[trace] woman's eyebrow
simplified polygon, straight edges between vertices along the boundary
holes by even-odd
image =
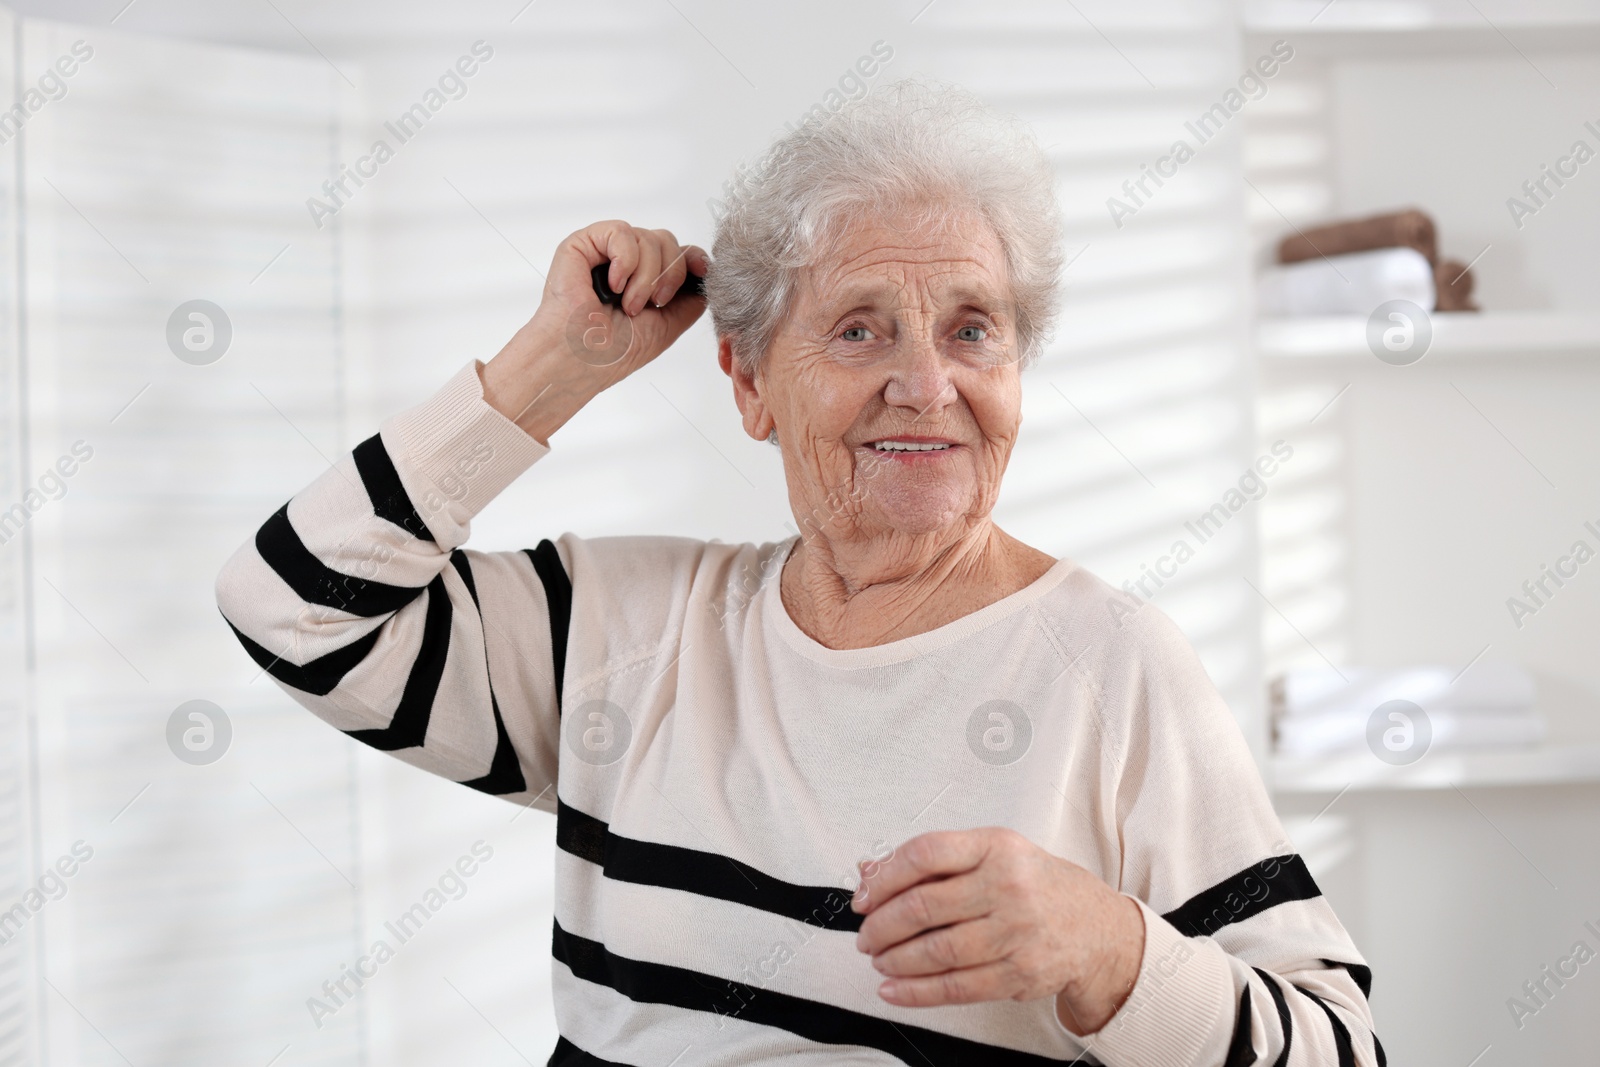
[[[846,285],[836,292],[823,295],[806,319],[810,325],[818,329],[830,329],[841,320],[853,314],[881,312],[890,302],[886,298],[886,286],[873,284]]]
[[[878,304],[868,302],[842,303],[832,303],[818,307],[803,319],[806,328],[821,332],[831,331],[844,320],[855,314],[872,314],[881,310]]]

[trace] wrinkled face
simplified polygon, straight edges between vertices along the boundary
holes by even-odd
[[[1020,383],[1008,278],[999,241],[982,217],[962,210],[929,227],[892,212],[847,227],[807,275],[761,364],[750,402],[741,401],[747,429],[758,437],[776,426],[791,499],[802,533],[874,537],[955,531],[988,518],[1020,424]]]

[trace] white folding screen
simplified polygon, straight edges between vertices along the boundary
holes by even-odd
[[[30,650],[26,578],[28,538],[9,509],[23,500],[23,487],[31,465],[23,445],[27,414],[23,396],[26,380],[19,352],[21,333],[17,266],[19,246],[17,182],[21,160],[20,142],[8,123],[0,120],[0,509],[0,568],[0,901],[8,909],[22,897],[34,867],[29,852],[31,814],[29,799],[30,730],[27,716]],[[0,947],[0,1066],[30,1064],[34,1037],[32,959],[38,945],[31,931],[0,922],[5,941]],[[0,85],[10,97],[17,86],[14,40],[15,22],[10,13],[0,9]]]
[[[282,1063],[357,1063],[362,1020],[349,1011],[310,1031],[303,1001],[350,959],[359,926],[356,793],[348,754],[246,662],[215,608],[211,582],[227,554],[343,446],[337,239],[307,240],[299,226],[303,196],[323,181],[336,140],[337,89],[321,61],[124,34],[108,28],[21,21],[17,56],[21,86],[60,72],[21,131],[27,423],[22,477],[49,497],[27,522],[35,656],[29,714],[37,723],[38,805],[30,880],[78,848],[64,894],[32,916],[28,932],[40,941],[35,979],[40,1061],[55,1064],[267,1062],[289,1045]],[[211,701],[226,716],[232,739],[215,763],[186,763],[169,743],[168,717],[190,700]],[[213,752],[223,746],[222,716],[211,714]],[[209,300],[195,320],[185,304]]]

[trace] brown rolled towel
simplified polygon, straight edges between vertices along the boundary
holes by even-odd
[[[1295,233],[1283,238],[1278,247],[1278,262],[1287,264],[1319,257],[1396,247],[1411,247],[1424,255],[1431,265],[1437,263],[1436,227],[1431,217],[1416,208],[1360,219],[1343,221]]]
[[[1438,261],[1434,269],[1436,288],[1436,311],[1478,311],[1479,307],[1471,299],[1475,280],[1466,263],[1458,260],[1446,258]]]

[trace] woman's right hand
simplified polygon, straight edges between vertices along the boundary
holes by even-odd
[[[486,400],[541,443],[591,398],[663,353],[705,311],[705,297],[676,293],[690,271],[704,277],[710,258],[697,246],[680,246],[671,231],[641,229],[615,219],[585,226],[562,241],[553,258],[538,310],[482,372]],[[591,271],[598,264],[610,261],[610,287],[621,295],[620,305],[603,306],[594,292]]]

